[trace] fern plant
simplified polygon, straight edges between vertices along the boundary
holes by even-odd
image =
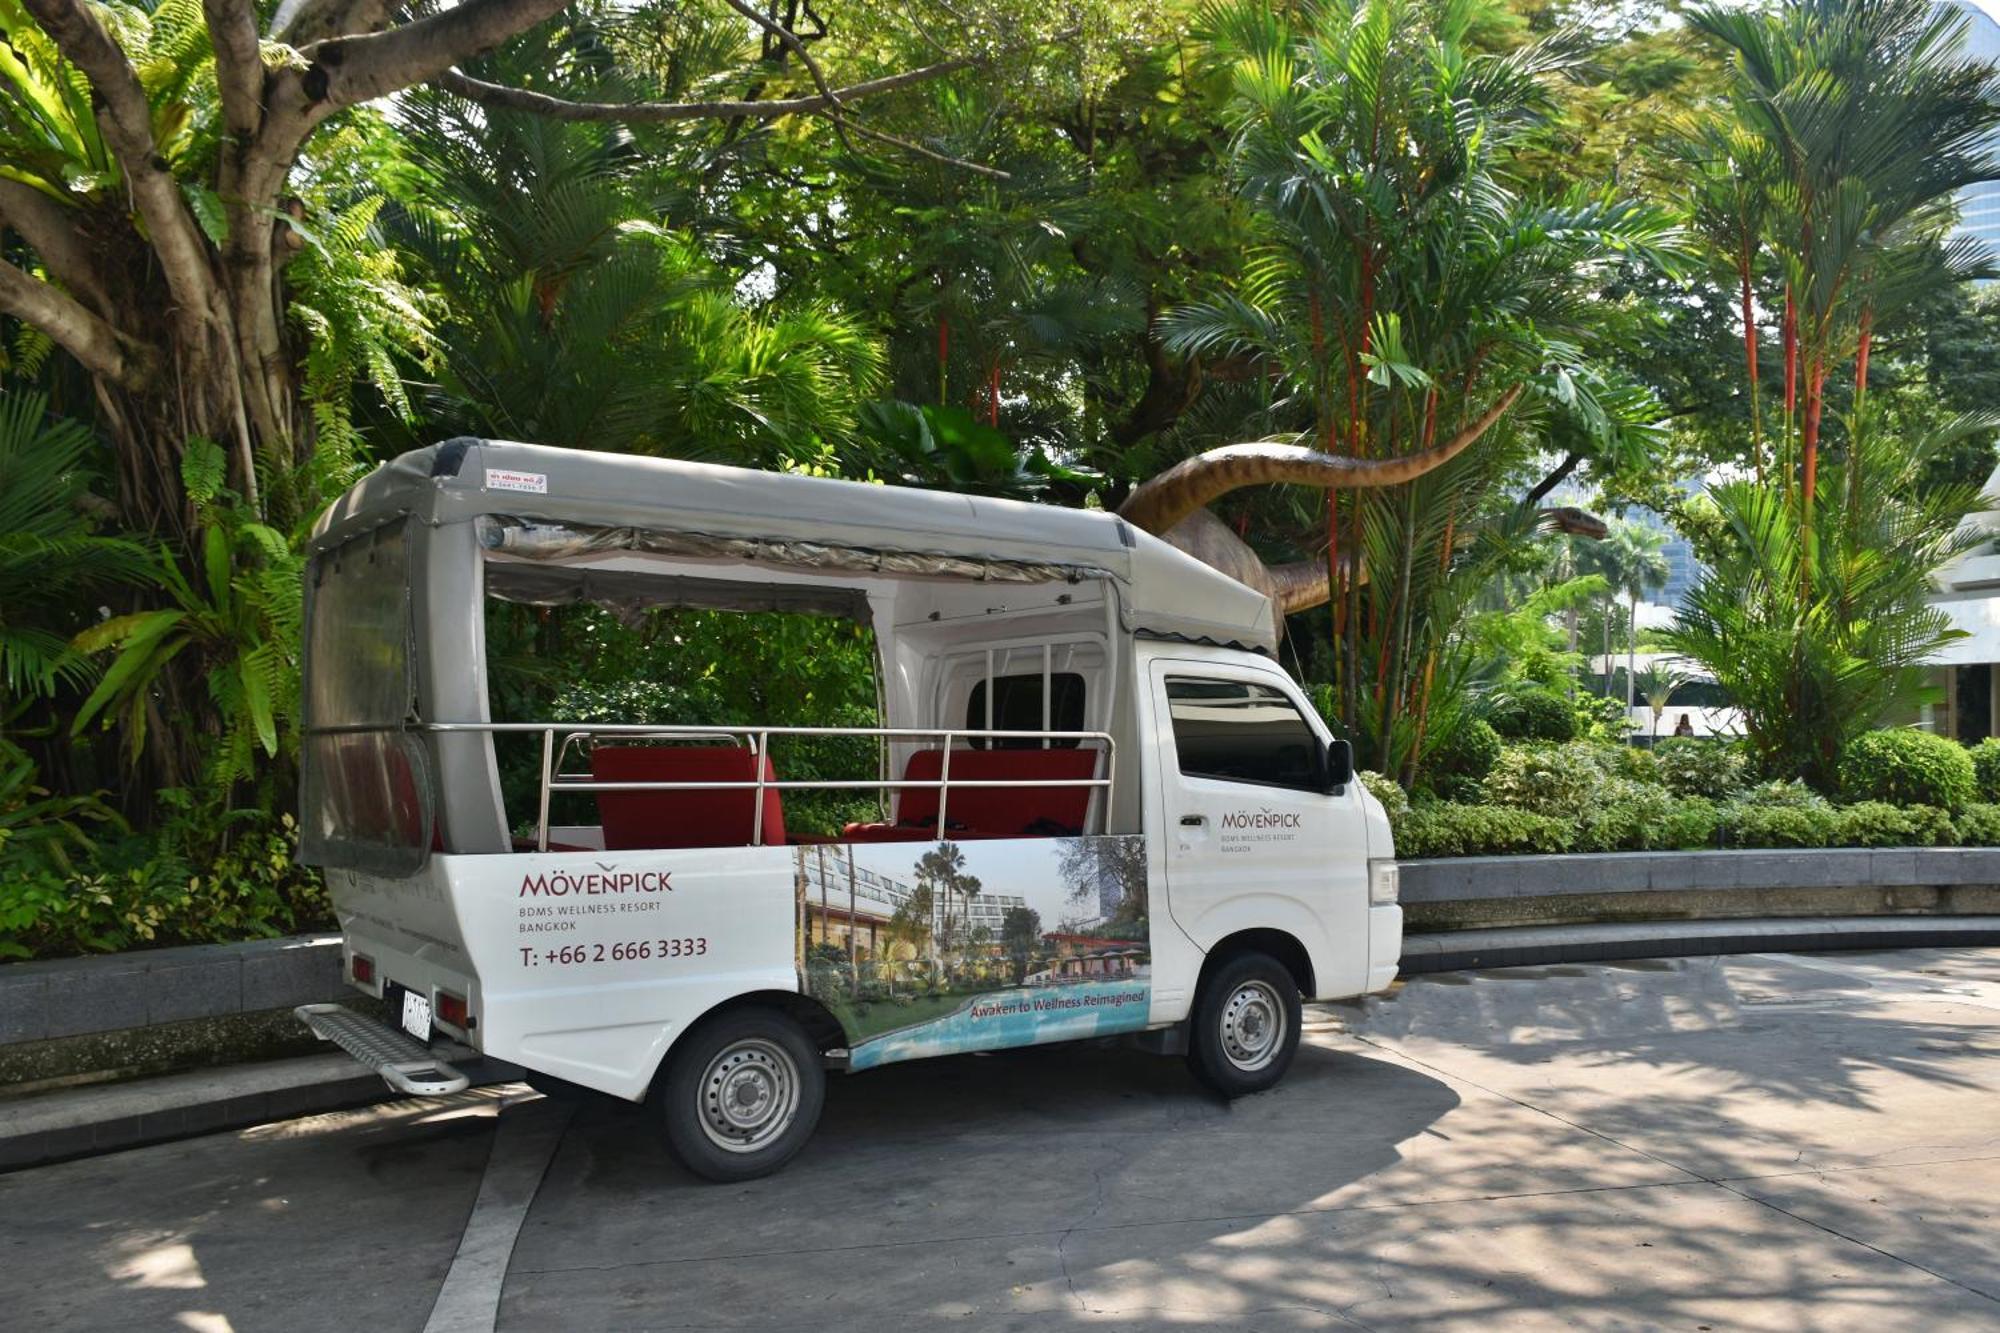
[[[116,654],[73,721],[72,734],[80,734],[94,720],[117,721],[134,760],[146,744],[156,691],[169,665],[184,654],[195,654],[222,727],[208,758],[209,794],[224,801],[238,782],[257,776],[256,751],[275,758],[295,750],[299,712],[298,647],[301,633],[303,559],[284,534],[256,520],[235,494],[222,486],[225,464],[221,448],[210,440],[190,441],[183,467],[183,483],[197,511],[199,550],[193,553],[193,575],[171,553],[161,552],[153,572],[172,605],[113,617],[77,635],[74,645],[84,652]]]
[[[397,420],[413,425],[419,416],[407,390],[400,362],[432,367],[439,349],[433,324],[436,302],[430,294],[403,280],[401,257],[380,235],[376,222],[386,200],[380,193],[367,193],[329,210],[313,225],[294,220],[291,228],[302,240],[302,250],[286,271],[294,293],[287,312],[307,336],[302,391],[313,417],[316,436],[303,514],[350,483],[359,469],[364,444],[354,421],[356,385],[370,385]]]

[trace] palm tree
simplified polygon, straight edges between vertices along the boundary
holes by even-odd
[[[1964,487],[1924,488],[1909,459],[1935,454],[1938,439],[1888,440],[1867,391],[1874,330],[1890,313],[1944,285],[1986,272],[1990,256],[1949,236],[1955,193],[1967,185],[2000,178],[2000,66],[1964,55],[1965,18],[1955,8],[1914,0],[1786,0],[1772,10],[1703,5],[1688,13],[1690,26],[1723,44],[1731,60],[1726,123],[1689,146],[1702,172],[1696,219],[1720,261],[1736,269],[1744,304],[1746,364],[1754,378],[1761,334],[1749,290],[1761,279],[1772,291],[1783,388],[1773,429],[1765,431],[1753,397],[1752,437],[1761,481],[1764,438],[1774,443],[1775,496],[1747,483],[1728,483],[1711,494],[1722,523],[1671,641],[1716,675],[1742,706],[1752,749],[1767,775],[1830,784],[1841,743],[1890,708],[1918,697],[1918,665],[1952,636],[1922,596],[1930,570],[1959,550],[1958,520],[1980,501]],[[1851,361],[1855,408],[1843,421],[1825,417],[1826,380]],[[1824,425],[1845,426],[1845,453],[1823,470],[1820,447]],[[1961,421],[1938,435],[1963,439]]]
[[[1659,725],[1665,709],[1669,704],[1674,691],[1686,681],[1685,674],[1668,663],[1656,661],[1637,677],[1639,693],[1646,699],[1651,716],[1648,736],[1657,741]]]
[[[2000,423],[1990,416],[1966,416],[1919,438],[1892,438],[1864,427],[1851,431],[1848,451],[1829,470],[1829,493],[1816,499],[1818,523],[1807,526],[1797,501],[1748,481],[1725,482],[1710,492],[1726,534],[1665,638],[1674,651],[1708,670],[1742,714],[1750,750],[1765,777],[1801,777],[1825,791],[1833,787],[1837,758],[1848,740],[1894,710],[1920,703],[1930,692],[1923,664],[1961,633],[1928,598],[1930,573],[1985,540],[1964,518],[1985,505],[1972,484],[1923,485],[1925,465],[1941,452]],[[1850,484],[1867,490],[1872,503],[1858,510],[1833,498]]]
[[[1262,3],[1223,5],[1204,15],[1210,50],[1233,74],[1234,167],[1240,196],[1253,216],[1255,244],[1238,287],[1170,312],[1161,323],[1169,347],[1185,353],[1222,352],[1255,360],[1270,385],[1261,421],[1292,425],[1290,439],[1208,451],[1138,488],[1120,512],[1271,593],[1284,611],[1333,601],[1336,709],[1378,769],[1408,776],[1422,753],[1435,683],[1498,532],[1490,527],[1497,487],[1549,417],[1569,417],[1601,442],[1619,438],[1653,416],[1653,404],[1592,354],[1604,343],[1603,273],[1614,263],[1666,264],[1677,233],[1663,210],[1578,192],[1553,200],[1517,198],[1504,183],[1511,148],[1548,104],[1547,80],[1575,62],[1576,52],[1561,39],[1494,56],[1476,51],[1468,36],[1480,9],[1468,0],[1334,0],[1293,17]],[[1270,570],[1203,508],[1233,487],[1277,481],[1324,488],[1327,560]],[[1502,511],[1513,535],[1532,529],[1537,511]]]
[[[1626,702],[1628,713],[1635,703],[1637,622],[1638,607],[1645,593],[1663,586],[1672,571],[1664,553],[1667,537],[1663,530],[1627,521],[1613,523],[1603,546],[1606,562],[1611,569],[1614,588],[1628,598],[1628,668]]]
[[[1732,57],[1729,122],[1695,139],[1691,155],[1706,164],[1696,215],[1727,263],[1738,270],[1746,314],[1746,352],[1753,368],[1756,338],[1749,289],[1761,255],[1778,277],[1783,300],[1779,337],[1783,369],[1782,474],[1804,501],[1797,516],[1809,534],[1813,523],[1827,376],[1852,357],[1857,398],[1865,394],[1874,329],[1884,318],[1942,284],[1978,274],[1986,258],[1969,242],[1945,243],[1959,189],[2000,176],[1993,131],[2000,128],[2000,68],[1963,55],[1967,19],[1957,9],[1923,0],[1787,0],[1772,10],[1705,4],[1687,12],[1690,26],[1723,44]],[[1862,473],[1847,468],[1849,484],[1862,484]]]

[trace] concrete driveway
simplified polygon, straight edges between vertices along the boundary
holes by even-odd
[[[1309,1009],[1307,1044],[1285,1086],[1230,1106],[1203,1095],[1175,1061],[1089,1045],[906,1065],[834,1082],[818,1139],[785,1174],[739,1187],[700,1186],[667,1162],[637,1112],[604,1103],[567,1107],[499,1092],[303,1120],[0,1177],[0,1325],[20,1329],[448,1330],[533,1329],[1171,1326],[1241,1328],[2000,1329],[2000,950],[1889,954],[1776,955],[1434,975],[1359,1007]]]

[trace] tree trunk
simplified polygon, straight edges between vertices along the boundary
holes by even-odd
[[[1743,326],[1751,421],[1751,439],[1754,473],[1761,484],[1764,475],[1759,398],[1758,334],[1754,314],[1751,260],[1747,251],[1739,260],[1741,318]]]
[[[1603,653],[1604,673],[1603,696],[1607,699],[1613,698],[1613,684],[1614,670],[1612,654],[1612,621],[1615,608],[1615,597],[1607,599],[1604,609],[1603,638]]]
[[[1636,695],[1636,662],[1637,610],[1640,599],[1639,590],[1635,586],[1629,593],[1630,604],[1629,608],[1630,618],[1628,626],[1628,674],[1626,696],[1626,706],[1629,722],[1629,713],[1635,705]]]

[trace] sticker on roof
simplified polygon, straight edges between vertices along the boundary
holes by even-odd
[[[548,492],[547,474],[504,469],[488,468],[485,473],[485,488],[491,490],[502,490],[543,494]]]

